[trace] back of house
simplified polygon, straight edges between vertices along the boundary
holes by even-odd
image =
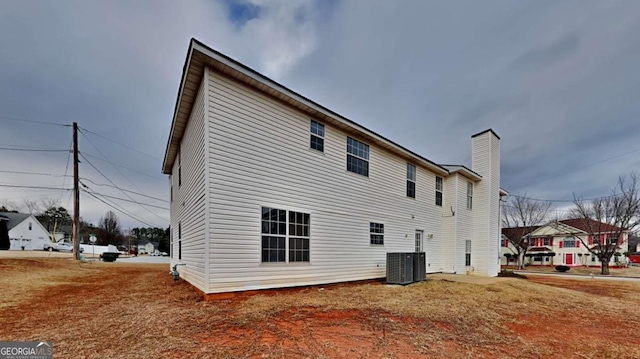
[[[171,265],[182,264],[179,275],[204,293],[217,293],[384,278],[387,252],[426,252],[426,272],[445,272],[496,276],[499,270],[500,196],[505,194],[500,188],[500,139],[491,129],[472,136],[472,167],[437,164],[317,104],[193,39],[187,55],[162,171],[169,175],[171,204]],[[425,142],[433,134],[424,134]]]

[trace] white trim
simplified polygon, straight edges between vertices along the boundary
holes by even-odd
[[[204,198],[204,216],[205,220],[204,227],[204,241],[205,259],[204,266],[205,270],[204,277],[204,286],[209,293],[210,285],[210,221],[210,195],[211,191],[210,184],[210,171],[208,170],[210,163],[210,154],[211,148],[209,145],[209,123],[210,119],[209,112],[209,93],[210,89],[209,84],[209,69],[206,65],[203,74],[203,107],[204,105],[203,114],[203,122],[204,130],[203,134],[204,158],[204,169],[205,167],[204,182],[205,189]]]

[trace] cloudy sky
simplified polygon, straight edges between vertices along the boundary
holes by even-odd
[[[80,136],[80,150],[86,157],[81,165],[81,176],[93,192],[157,206],[147,207],[113,198],[124,226],[168,225],[167,202],[132,193],[168,200],[167,180],[160,170],[189,39],[195,38],[329,108],[434,161],[470,165],[470,135],[492,127],[502,138],[502,187],[515,194],[545,199],[570,199],[575,194],[586,198],[609,194],[618,176],[640,168],[640,2],[636,1],[332,1],[89,1],[0,1],[0,149],[0,171],[34,172],[40,175],[0,172],[0,203],[45,197],[58,198],[63,206],[70,204],[70,191],[5,187],[15,185],[70,188],[71,180],[64,177],[68,155],[64,152],[15,151],[16,147],[67,150],[71,144],[71,128],[16,120],[38,121],[65,124],[75,121],[85,130]],[[82,216],[95,223],[110,207],[83,193]],[[131,192],[120,193],[110,182]]]

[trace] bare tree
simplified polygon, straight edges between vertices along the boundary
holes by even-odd
[[[588,234],[593,240],[593,245],[589,246],[582,237],[577,237],[590,252],[601,261],[601,274],[609,275],[609,262],[619,248],[619,244],[623,237],[623,234],[632,230],[640,224],[640,188],[639,178],[635,172],[627,176],[620,176],[617,184],[610,196],[597,198],[587,202],[574,196],[574,203],[575,207],[573,211],[575,217],[581,219]]]
[[[0,201],[0,207],[4,208],[7,212],[23,212],[20,210],[22,210],[21,206],[14,201],[5,199]]]
[[[40,200],[41,209],[44,211],[51,208],[56,208],[60,206],[60,200],[59,198],[51,197],[42,197]]]
[[[103,244],[119,244],[120,239],[122,238],[122,234],[120,226],[119,219],[116,214],[112,211],[108,211],[100,220],[98,228],[98,241]]]
[[[547,221],[550,212],[551,202],[528,199],[524,193],[523,195],[514,195],[509,198],[503,208],[503,216],[502,220],[503,228],[509,228],[505,234],[513,248],[508,248],[518,257],[518,264],[520,269],[524,269],[524,259],[529,247],[529,234],[535,230],[540,225]]]
[[[32,200],[25,198],[22,201],[24,209],[25,208],[27,213],[32,214],[36,214],[40,212],[41,212],[41,207],[40,205],[41,201],[37,200]]]

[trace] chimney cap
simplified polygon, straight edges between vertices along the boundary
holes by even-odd
[[[501,139],[500,138],[495,131],[494,131],[490,128],[488,129],[478,133],[471,136],[473,138],[481,135],[487,132],[489,132],[493,133],[493,135],[499,139]]]

